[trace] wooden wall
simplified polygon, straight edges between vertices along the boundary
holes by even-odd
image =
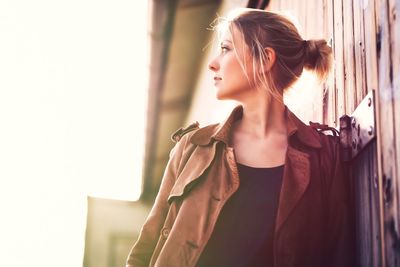
[[[372,154],[374,158],[359,162],[353,170],[359,170],[354,173],[355,185],[362,187],[363,179],[371,184],[377,182],[378,201],[377,214],[373,215],[378,225],[378,235],[372,237],[377,242],[371,241],[372,248],[358,248],[365,253],[368,249],[371,254],[364,256],[372,260],[361,259],[358,263],[362,266],[400,266],[400,205],[399,201],[400,181],[400,138],[400,21],[400,1],[396,0],[306,0],[302,1],[290,0],[271,1],[267,9],[274,11],[290,10],[298,17],[304,39],[317,38],[332,39],[335,63],[331,78],[322,87],[327,89],[325,95],[321,94],[314,105],[323,108],[323,122],[338,127],[340,117],[345,114],[351,115],[352,113],[369,91],[374,90],[376,98],[376,133],[375,148],[369,148],[367,153]],[[358,202],[369,205],[368,209],[373,209],[374,202]],[[314,109],[314,117],[317,121],[321,116]]]

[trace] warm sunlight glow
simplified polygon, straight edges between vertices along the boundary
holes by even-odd
[[[82,266],[83,260],[87,202],[87,195],[108,198],[134,200],[139,197],[141,186],[148,70],[147,19],[147,1],[101,1],[87,0],[55,1],[4,0],[0,4],[0,198],[1,221],[0,266],[69,267]]]

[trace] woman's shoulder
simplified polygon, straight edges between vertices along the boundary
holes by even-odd
[[[176,130],[171,136],[171,140],[176,143],[180,141],[184,135],[185,135],[190,132],[200,129],[200,126],[198,121],[191,123],[190,125],[186,127],[182,127]]]
[[[214,134],[215,134],[221,124],[221,123],[208,124],[202,127],[200,127],[199,121],[195,121],[186,127],[182,127],[176,130],[171,136],[171,140],[176,143],[186,142],[189,141],[189,142],[194,144],[195,145],[201,144],[209,138]],[[184,142],[183,139],[187,139]]]
[[[341,142],[340,132],[335,128],[327,125],[314,122],[310,122],[309,127],[312,127],[318,134],[320,138],[321,144],[320,154],[323,164],[325,161],[325,168],[333,170],[337,164],[341,164],[344,163],[343,152],[343,146]]]
[[[314,122],[310,121],[309,123],[309,127],[313,128],[314,130],[318,132],[321,142],[322,147],[326,146],[335,146],[339,144],[340,142],[340,132],[335,128],[326,124],[322,124],[318,122]]]
[[[215,124],[210,124],[200,127],[199,121],[196,121],[185,127],[181,127],[173,132],[170,138],[175,143],[170,153],[176,154],[191,154],[195,150],[198,145],[196,141],[198,136],[202,136],[206,132],[211,131],[209,130],[218,127],[219,123]],[[174,153],[178,151],[178,153]]]

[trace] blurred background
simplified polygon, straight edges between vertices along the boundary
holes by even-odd
[[[157,193],[170,150],[174,144],[170,138],[173,132],[198,120],[200,127],[223,120],[236,104],[231,101],[218,101],[215,97],[212,74],[207,67],[209,61],[218,51],[217,43],[213,41],[209,25],[219,16],[223,16],[234,7],[250,7],[282,12],[291,18],[298,28],[304,39],[321,38],[327,39],[334,48],[335,67],[327,81],[319,84],[311,73],[305,72],[285,97],[286,104],[305,122],[318,121],[339,128],[339,116],[352,113],[368,91],[382,87],[383,100],[387,99],[387,87],[378,85],[377,76],[376,32],[382,16],[379,10],[388,10],[388,5],[394,6],[394,11],[399,10],[398,4],[375,1],[292,0],[250,1],[196,0],[102,1],[86,0],[56,1],[0,0],[0,11],[0,266],[105,267],[124,266],[129,250],[135,241]],[[378,223],[371,234],[378,233],[359,254],[372,251],[367,266],[377,266],[385,258],[380,241],[384,242]],[[372,215],[368,219],[379,222],[379,215]]]

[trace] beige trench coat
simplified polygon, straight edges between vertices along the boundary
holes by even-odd
[[[234,151],[230,144],[230,135],[232,123],[243,115],[243,109],[240,105],[235,107],[227,119],[221,123],[209,125],[185,134],[170,152],[170,158],[166,167],[160,188],[154,204],[142,228],[138,239],[132,248],[127,259],[127,267],[194,267],[212,233],[214,225],[223,206],[239,187],[239,180]],[[287,120],[288,146],[286,154],[283,178],[275,224],[274,243],[274,257],[275,267],[347,267],[354,266],[354,235],[349,181],[340,158],[339,137],[325,134],[302,122],[285,105],[285,113]]]

